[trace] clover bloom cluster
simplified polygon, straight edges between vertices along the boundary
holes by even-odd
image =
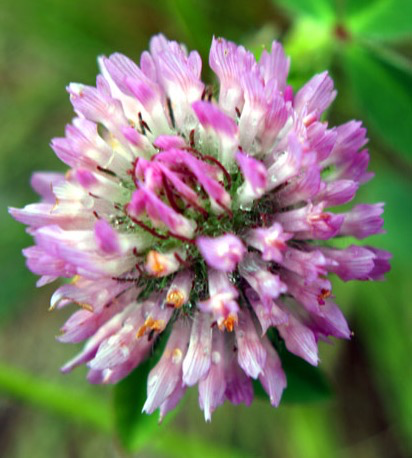
[[[58,340],[71,343],[87,340],[83,351],[61,369],[65,372],[87,363],[90,383],[116,383],[153,354],[153,345],[162,340],[165,348],[148,376],[145,413],[159,409],[161,417],[176,406],[188,387],[198,385],[199,403],[207,421],[223,401],[250,404],[253,398],[252,379],[259,379],[273,406],[277,406],[287,382],[272,336],[284,342],[286,349],[313,365],[318,365],[318,341],[330,337],[349,339],[351,332],[333,297],[329,273],[335,274],[343,280],[380,280],[389,268],[389,253],[372,247],[353,245],[338,250],[332,239],[348,236],[360,239],[382,232],[382,204],[359,204],[341,213],[334,208],[353,199],[359,187],[370,179],[365,129],[355,120],[331,129],[321,116],[337,95],[327,72],[316,75],[296,93],[286,82],[290,63],[279,43],[274,42],[270,52],[264,51],[258,63],[249,51],[223,39],[213,39],[208,61],[219,82],[218,92],[201,81],[201,58],[196,51],[188,53],[183,46],[160,35],[152,38],[149,51],[142,54],[139,66],[120,53],[100,58],[96,87],[70,83],[68,90],[77,117],[66,127],[65,137],[53,139],[51,145],[59,159],[69,166],[67,174],[35,173],[31,182],[43,201],[10,211],[16,219],[28,225],[36,244],[24,250],[29,269],[40,276],[39,287],[62,277],[69,279],[52,296],[51,309],[61,308],[74,303],[80,307],[63,326]]]

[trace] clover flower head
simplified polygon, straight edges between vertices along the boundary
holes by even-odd
[[[279,43],[274,42],[270,51],[264,51],[259,61],[246,49],[220,38],[213,40],[208,61],[220,84],[218,93],[201,81],[202,61],[198,53],[160,35],[151,38],[150,51],[142,54],[139,65],[120,54],[99,58],[100,72],[94,87],[71,83],[67,89],[77,117],[66,128],[65,137],[53,139],[51,145],[59,159],[69,166],[67,174],[35,173],[31,181],[43,201],[10,211],[16,219],[28,225],[36,243],[23,251],[29,268],[40,276],[39,287],[62,277],[72,279],[58,288],[51,298],[51,309],[77,304],[80,308],[65,322],[58,340],[65,342],[87,341],[82,352],[62,368],[64,373],[84,363],[89,367],[88,380],[93,383],[116,383],[149,357],[158,340],[166,343],[161,357],[148,376],[145,413],[159,409],[161,417],[175,407],[189,386],[198,385],[199,402],[207,421],[222,402],[251,404],[253,397],[252,379],[259,379],[274,406],[278,405],[287,381],[270,333],[276,333],[288,350],[314,365],[318,364],[318,341],[332,337],[348,339],[352,333],[335,302],[328,274],[335,274],[343,280],[380,280],[389,268],[390,254],[372,247],[352,245],[339,250],[333,242],[335,237],[350,236],[360,239],[382,232],[383,204],[360,204],[345,212],[330,209],[353,200],[359,187],[370,179],[365,129],[355,120],[331,129],[321,116],[337,95],[327,71],[316,75],[296,93],[287,84],[289,61]]]

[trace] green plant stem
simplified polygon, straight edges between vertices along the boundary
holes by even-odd
[[[95,396],[88,394],[80,393],[75,389],[49,381],[37,377],[0,362],[0,393],[13,398],[60,415],[74,421],[81,422],[104,432],[111,431],[112,417],[109,406],[101,399]]]
[[[110,405],[95,395],[80,393],[75,389],[48,381],[6,364],[0,362],[0,393],[6,396],[62,416],[76,422],[82,423],[104,433],[113,433],[113,421]],[[155,450],[174,458],[179,458],[183,456],[212,456],[218,458],[251,458],[250,456],[222,445],[207,443],[203,439],[172,430],[162,430],[161,435],[157,435],[156,426],[153,430],[136,449],[140,450],[147,447],[151,450]]]

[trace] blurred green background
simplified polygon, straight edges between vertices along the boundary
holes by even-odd
[[[9,458],[153,457],[192,457],[379,458],[412,456],[412,283],[411,279],[412,151],[412,6],[411,0],[288,0],[280,1],[136,0],[2,0],[0,9],[0,197],[2,201],[0,224],[0,456]],[[46,311],[53,286],[35,290],[35,277],[26,270],[20,249],[30,244],[30,237],[7,214],[7,206],[22,206],[36,199],[28,184],[34,170],[64,170],[47,144],[53,136],[61,136],[65,125],[73,115],[64,87],[72,81],[94,84],[97,55],[120,51],[137,60],[153,34],[160,32],[185,43],[192,49],[198,49],[204,60],[204,78],[212,82],[206,63],[212,35],[222,36],[250,47],[257,54],[274,39],[281,39],[292,58],[291,83],[297,88],[314,73],[330,68],[339,94],[329,114],[330,126],[355,118],[363,120],[370,132],[371,167],[377,176],[361,190],[357,199],[368,203],[385,201],[385,235],[376,236],[367,243],[393,251],[394,259],[386,283],[335,283],[335,294],[355,334],[353,340],[332,345],[321,344],[321,366],[332,386],[332,396],[308,395],[303,403],[284,402],[277,410],[258,398],[251,407],[225,405],[216,411],[210,424],[205,424],[198,406],[196,390],[189,391],[183,406],[171,420],[159,428],[140,415],[142,384],[134,379],[114,396],[110,387],[87,385],[83,368],[63,377],[57,370],[77,349],[54,342],[54,337],[67,316],[65,311],[51,314]],[[130,412],[119,412],[118,403],[129,389],[134,397]]]

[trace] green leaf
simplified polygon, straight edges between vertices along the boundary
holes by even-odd
[[[24,232],[23,226],[19,227],[19,223],[12,220],[11,216],[5,213],[0,221],[0,228],[2,249],[0,255],[0,275],[2,279],[2,286],[0,292],[0,317],[2,325],[5,325],[5,320],[10,318],[20,311],[22,307],[26,304],[28,294],[34,289],[35,279],[34,275],[30,273],[26,266],[21,250],[31,243],[30,237]],[[5,201],[3,209],[8,205]]]
[[[205,4],[195,5],[193,4],[193,0],[166,0],[163,9],[166,8],[174,22],[179,28],[182,34],[191,45],[201,53],[201,55],[207,56],[210,46],[212,35],[209,22],[204,20],[206,12],[204,8]]]
[[[375,129],[376,137],[380,135],[387,144],[396,150],[410,156],[412,155],[411,138],[412,112],[412,95],[410,91],[412,79],[409,74],[384,62],[366,50],[356,46],[348,48],[345,54],[345,63],[344,67],[349,77],[355,99],[371,127]]]
[[[305,16],[311,16],[319,18],[325,22],[325,21],[329,22],[333,19],[335,15],[333,2],[330,0],[292,0],[294,1],[286,0],[273,0],[273,3],[277,6],[282,6],[288,11],[293,14],[297,14]]]
[[[412,325],[412,317],[410,311],[410,299],[412,291],[409,272],[394,260],[393,270],[388,275],[387,282],[370,284],[368,289],[359,287],[356,295],[357,305],[357,318],[359,325],[359,332],[367,344],[371,364],[386,407],[398,424],[405,440],[412,446],[412,386],[410,382],[412,375],[411,355],[412,347],[412,342],[410,330]]]
[[[304,16],[297,19],[288,33],[285,40],[285,53],[291,57],[291,72],[289,76],[289,84],[293,85],[295,89],[299,88],[311,78],[315,73],[329,68],[334,50],[334,43],[331,37],[331,27],[319,21],[314,17]]]
[[[67,386],[42,379],[0,362],[0,393],[63,416],[71,420],[81,422],[99,430],[110,431],[111,427],[111,419],[110,410],[104,400],[92,395],[83,393]]]
[[[302,359],[288,352],[281,353],[282,365],[286,373],[288,384],[283,396],[283,401],[297,403],[322,401],[331,397],[331,389],[328,381],[325,375],[320,369],[309,364]]]
[[[412,61],[406,56],[396,51],[393,47],[387,46],[379,42],[371,40],[367,41],[365,39],[362,43],[367,49],[379,59],[383,62],[403,73],[405,73],[410,76],[412,76]]]
[[[281,349],[279,352],[282,362],[282,366],[286,374],[287,382],[287,387],[283,394],[281,402],[298,403],[304,403],[322,401],[331,397],[331,388],[324,374],[320,369],[309,364],[300,358],[287,351]],[[259,381],[254,381],[255,396],[267,399],[268,396]]]
[[[348,19],[348,24],[350,29],[355,35],[382,40],[392,40],[390,41],[412,38],[412,2],[409,0],[378,0],[376,1],[362,2],[363,7],[365,8],[355,11],[351,7],[352,13]],[[349,2],[357,5],[359,3]]]

